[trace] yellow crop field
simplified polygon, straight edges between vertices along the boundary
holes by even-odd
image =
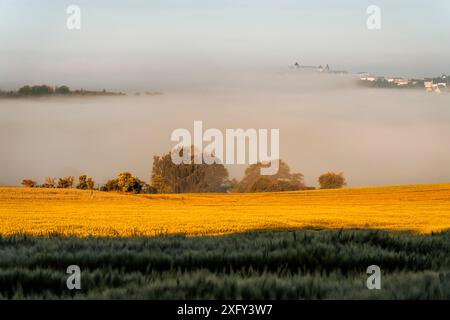
[[[0,235],[24,234],[38,235],[60,234],[78,236],[123,236],[144,235],[151,236],[165,234],[183,233],[189,235],[215,235],[261,229],[314,227],[325,228],[377,228],[393,230],[410,230],[422,233],[450,229],[450,184],[433,184],[384,187],[352,188],[337,190],[321,190],[275,193],[235,194],[182,194],[160,195],[135,195],[71,189],[0,188]]]

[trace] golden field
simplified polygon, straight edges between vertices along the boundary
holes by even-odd
[[[321,190],[275,193],[235,194],[182,194],[160,195],[134,195],[70,189],[38,189],[6,187],[0,189],[0,235],[24,234],[37,235],[60,234],[78,236],[118,236],[153,235],[183,233],[189,235],[215,235],[261,229],[316,227],[323,228],[376,228],[394,230],[408,230],[425,233],[450,229],[450,184],[433,184],[384,187],[352,188],[337,190]]]

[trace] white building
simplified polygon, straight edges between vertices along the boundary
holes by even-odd
[[[395,83],[399,86],[407,85],[409,84],[409,80],[407,79],[395,79],[394,82]]]

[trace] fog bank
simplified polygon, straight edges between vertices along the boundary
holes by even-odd
[[[193,120],[202,120],[205,128],[231,128],[280,129],[280,154],[293,170],[303,172],[307,185],[316,185],[317,176],[326,171],[344,171],[350,186],[359,186],[441,182],[450,181],[450,106],[450,95],[427,94],[423,91],[371,89],[357,87],[352,76],[301,74],[278,71],[269,73],[215,75],[194,77],[191,82],[183,81],[183,85],[168,87],[163,81],[157,85],[164,95],[151,97],[141,96],[85,98],[55,98],[0,100],[0,185],[19,185],[22,179],[31,178],[40,182],[47,177],[88,174],[101,183],[122,171],[131,171],[146,181],[150,179],[153,155],[167,153],[175,143],[170,141],[170,133],[177,128],[193,129]],[[231,175],[240,179],[246,166],[228,166]],[[156,84],[141,83],[135,90],[151,90]]]

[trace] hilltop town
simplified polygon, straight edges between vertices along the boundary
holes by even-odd
[[[359,75],[358,83],[364,86],[378,88],[402,88],[423,89],[427,92],[441,93],[442,92],[450,92],[450,79],[444,74],[439,77],[432,78],[412,79],[407,79],[400,77],[387,77],[370,75],[369,73],[365,72],[358,73],[358,77]]]
[[[413,89],[421,89],[427,92],[441,93],[444,92],[450,92],[450,78],[444,74],[438,77],[430,78],[411,78],[411,79],[400,77],[389,77],[373,75],[367,72],[360,72],[357,74],[358,78],[358,84],[362,86],[377,88],[387,88],[402,89],[406,88]],[[324,74],[349,74],[349,72],[344,70],[334,70],[330,68],[329,64],[326,64],[324,68],[322,65],[317,66],[311,65],[303,65],[296,62],[294,64],[289,66],[289,69],[297,71]]]

